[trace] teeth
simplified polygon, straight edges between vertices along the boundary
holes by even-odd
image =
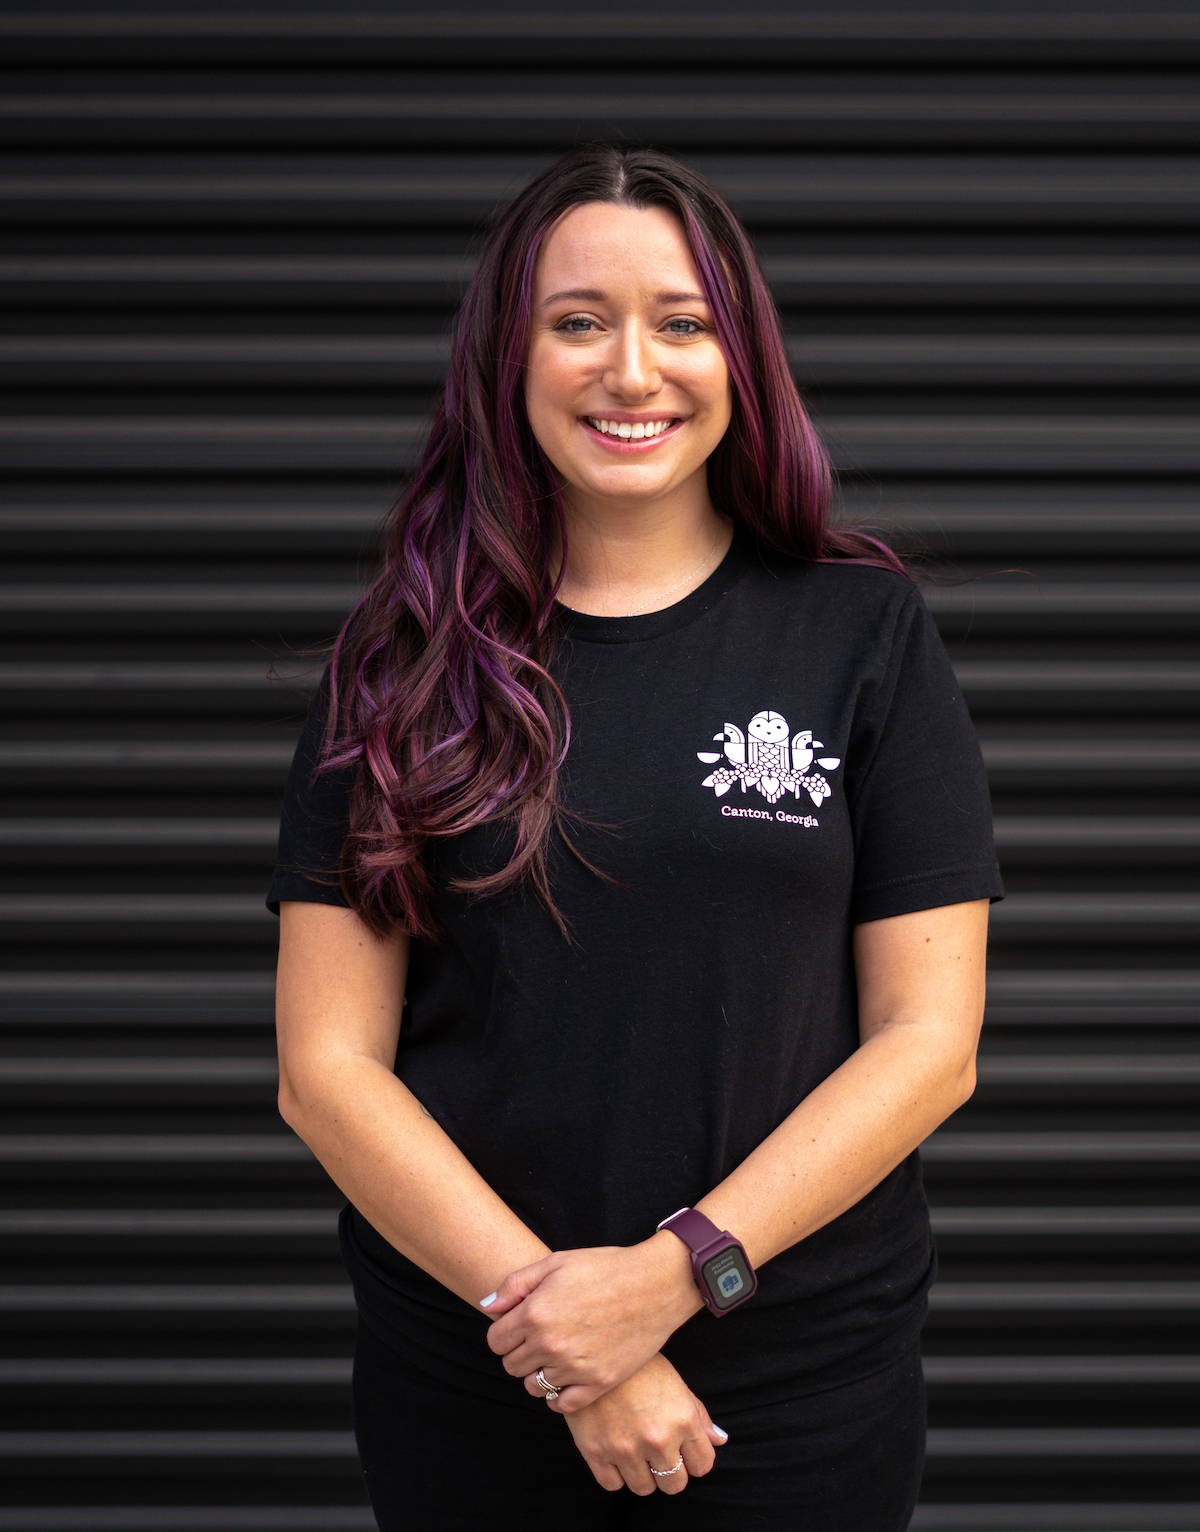
[[[659,435],[671,425],[670,419],[645,423],[632,424],[585,417],[589,424],[603,433],[617,436],[623,439],[640,439]]]

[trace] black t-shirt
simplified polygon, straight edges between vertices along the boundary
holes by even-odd
[[[563,802],[618,829],[569,828],[582,852],[633,890],[598,880],[551,834],[551,887],[581,946],[572,949],[527,884],[486,899],[445,892],[445,877],[488,873],[506,864],[515,838],[503,821],[433,845],[436,910],[451,934],[442,944],[413,939],[396,1071],[491,1186],[551,1249],[635,1243],[718,1184],[859,1045],[852,926],[929,907],[1005,895],[994,849],[989,792],[978,741],[936,626],[916,585],[884,568],[799,561],[767,549],[740,523],[726,557],[703,584],[671,607],[627,618],[557,611],[563,637],[553,669],[570,705],[572,736],[560,783]],[[937,1264],[917,1150],[847,1211],[762,1266],[758,1294],[720,1320],[702,1309],[663,1348],[711,1412],[817,1390],[884,1366],[920,1333]],[[401,1254],[347,1201],[338,1220],[342,1249],[364,1320],[427,1358],[430,1369],[499,1402],[529,1399],[484,1343],[487,1320]],[[313,699],[285,791],[277,864],[266,900],[346,901],[299,870],[332,866],[345,830],[345,793],[352,767],[305,787],[327,702],[327,672]]]

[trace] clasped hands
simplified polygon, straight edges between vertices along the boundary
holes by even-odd
[[[692,1278],[686,1249],[674,1234],[661,1232],[641,1244],[558,1251],[507,1276],[483,1308],[494,1317],[486,1341],[512,1377],[523,1377],[525,1390],[565,1417],[576,1443],[600,1486],[611,1491],[626,1486],[639,1495],[682,1492],[690,1477],[706,1474],[714,1464],[716,1448],[728,1438],[659,1349],[672,1332],[704,1305]],[[552,1401],[535,1378],[538,1369],[559,1392]],[[680,1459],[678,1473],[656,1479],[650,1467],[671,1468]]]
[[[691,1275],[686,1249],[673,1233],[631,1246],[607,1246],[558,1251],[505,1277],[485,1311],[495,1319],[487,1331],[487,1343],[513,1377],[524,1377],[526,1391],[537,1397],[546,1397],[534,1375],[539,1368],[559,1393],[558,1400],[547,1400],[548,1407],[565,1415],[587,1406],[643,1367],[683,1322],[704,1305]]]

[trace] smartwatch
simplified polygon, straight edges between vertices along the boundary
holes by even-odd
[[[693,1272],[702,1296],[710,1312],[720,1317],[747,1300],[758,1288],[757,1278],[739,1241],[727,1231],[722,1231],[700,1211],[686,1207],[671,1215],[656,1226],[657,1230],[670,1229],[689,1247]]]

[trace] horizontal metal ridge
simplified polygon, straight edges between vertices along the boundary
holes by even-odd
[[[464,284],[474,272],[476,260],[459,252],[448,242],[444,251],[427,254],[306,252],[303,247],[281,251],[219,251],[198,255],[185,250],[110,254],[92,252],[7,255],[0,259],[0,285],[32,279],[94,284],[114,283],[131,289],[128,299],[136,304],[136,287],[146,282],[197,282],[213,288],[295,280],[319,282],[324,286],[344,285],[348,292],[362,282],[384,282],[394,291],[412,283]],[[1115,269],[1106,257],[1102,269],[1194,280],[1198,263],[1188,257],[1147,252],[1145,256],[1115,255]],[[819,264],[833,276],[839,263],[831,258]],[[876,256],[873,261],[880,271],[895,263]],[[1055,261],[1049,254],[1024,260]],[[1002,263],[991,263],[999,280]],[[1080,254],[1084,271],[1090,256]]]
[[[60,815],[0,819],[0,848],[67,846],[78,848],[222,846],[256,852],[274,849],[279,826],[277,817],[196,814],[103,817]],[[1200,846],[1200,816],[1096,815],[1093,819],[1049,812],[1044,815],[996,815],[994,819],[995,840],[1000,851],[1026,849],[1067,852],[1074,849],[1155,851],[1180,850]]]
[[[227,307],[232,297],[253,298],[264,311],[312,298],[331,308],[374,302],[391,305],[401,298],[452,307],[475,264],[447,247],[446,255],[349,255],[305,251],[302,246],[283,252],[189,254],[186,250],[148,254],[62,254],[57,247],[33,255],[0,257],[0,289],[14,305],[24,296],[111,303],[116,296],[130,312],[182,305]],[[967,301],[1004,312],[1049,299],[1065,312],[1105,303],[1115,308],[1181,306],[1191,310],[1200,268],[1195,258],[1158,251],[1095,253],[1014,250],[1002,253],[922,251],[920,259],[852,249],[853,230],[844,236],[850,248],[835,255],[763,251],[763,267],[781,305],[803,305],[807,313],[844,301],[894,307],[917,301],[935,311]]]
[[[228,158],[218,144],[173,166],[156,152],[95,163],[84,144],[65,151],[8,155],[0,185],[5,195],[18,200],[23,193],[47,206],[74,193],[89,199],[112,196],[147,201],[177,196],[183,201],[226,195],[234,202],[270,193],[336,203],[345,196],[405,196],[444,203],[505,200],[524,177],[543,167],[543,158],[527,150],[509,152],[484,149],[470,155],[432,149],[418,158],[390,160],[362,147],[307,156],[303,164],[278,149]],[[982,201],[1024,198],[1041,213],[1043,201],[1061,197],[1060,211],[1071,212],[1097,197],[1130,204],[1127,215],[1160,203],[1187,209],[1195,169],[1193,156],[1164,157],[1150,148],[1109,155],[1102,162],[1085,153],[1046,154],[1034,159],[1010,151],[982,149],[965,154],[901,149],[885,157],[859,149],[817,149],[805,153],[696,155],[730,200],[793,199],[827,192],[831,197],[947,201],[960,213],[964,186]],[[392,224],[397,209],[380,208]]]
[[[278,534],[338,539],[345,547],[380,524],[390,499],[391,485],[372,489],[350,479],[334,486],[289,483],[286,491],[256,489],[251,483],[232,484],[220,495],[205,492],[202,486],[181,480],[152,490],[131,481],[119,498],[100,485],[81,485],[70,499],[55,485],[12,485],[0,510],[0,534],[44,534],[58,552],[63,537],[84,540],[87,546],[112,546],[134,533],[139,551],[193,534],[226,539],[238,547],[247,539],[268,537],[267,549],[279,550]],[[842,487],[841,500],[847,517],[869,517],[873,524],[928,533],[954,531],[957,539],[986,537],[1011,547],[1021,559],[1048,538],[1065,539],[1072,558],[1080,550],[1126,546],[1143,562],[1149,555],[1147,536],[1181,549],[1195,547],[1200,538],[1200,523],[1189,488],[1149,480],[1118,492],[1101,484],[1048,483],[1025,479],[1018,488],[976,482],[958,483],[939,477],[892,487],[884,505],[851,481]],[[1192,262],[1189,287],[1200,287],[1200,262]]]
[[[402,8],[343,12],[266,7],[211,12],[203,7],[136,12],[117,8],[73,9],[62,6],[49,13],[13,10],[0,17],[0,38],[46,37],[60,43],[70,36],[88,40],[152,37],[158,40],[228,38],[241,44],[259,36],[281,42],[296,36],[323,42],[361,40],[376,44],[395,38],[410,43],[431,38],[482,42],[514,38],[526,44],[536,38],[606,41],[617,31],[628,46],[641,39],[678,43],[682,37],[677,17],[671,11],[565,12],[553,7],[486,8],[461,6],[430,11]],[[1200,22],[1190,10],[1156,6],[1134,11],[1101,2],[1083,12],[1030,10],[992,3],[961,10],[942,4],[915,10],[865,6],[846,9],[754,10],[754,33],[764,42],[837,38],[859,44],[867,37],[933,43],[947,36],[989,41],[1023,36],[1075,42],[1101,36],[1135,44],[1146,39],[1200,40]],[[745,16],[737,11],[692,9],[686,34],[709,41],[735,42],[746,33]]]
[[[15,387],[103,384],[106,389],[162,384],[235,383],[239,386],[293,386],[300,367],[309,387],[407,383],[436,388],[449,360],[449,340],[434,334],[335,335],[265,334],[230,330],[199,334],[180,328],[172,332],[158,326],[149,334],[40,333],[0,338],[0,383]],[[810,385],[867,384],[875,389],[897,381],[908,387],[968,384],[993,388],[1006,382],[1045,388],[1071,383],[1091,385],[1102,370],[1110,387],[1171,387],[1200,380],[1200,346],[1191,335],[1039,333],[1035,336],[968,332],[946,338],[933,334],[855,336],[814,332],[812,325],[788,347],[792,366]]]
[[[993,819],[996,844],[1002,849],[1035,848],[1039,850],[1089,848],[1127,848],[1151,850],[1200,846],[1200,816],[1173,816],[1098,814],[1091,818],[1063,813],[1048,813],[1044,815],[1014,815],[999,813]]]
[[[18,691],[36,691],[86,687],[135,692],[141,689],[168,689],[179,692],[213,691],[219,694],[252,692],[266,698],[277,695],[286,687],[311,693],[320,674],[314,662],[292,668],[286,662],[273,662],[277,679],[268,676],[268,663],[255,661],[135,660],[90,660],[79,658],[62,661],[0,661],[0,688]]]
[[[1200,924],[1200,894],[1185,890],[1113,892],[1081,892],[1074,889],[1062,892],[1043,893],[1020,891],[992,908],[990,919],[1002,934],[1006,929],[1027,938],[1032,931],[1041,929],[1047,940],[1059,938],[1070,928],[1086,928],[1093,940],[1122,927],[1130,932],[1158,927],[1163,938],[1178,939],[1179,927],[1192,927],[1192,935]],[[4,906],[0,899],[0,916]]]
[[[194,1357],[177,1355],[166,1358],[87,1358],[40,1357],[0,1362],[0,1387],[72,1388],[77,1387],[136,1387],[163,1384],[266,1387],[271,1386],[342,1386],[351,1380],[350,1357]],[[1040,1385],[1089,1384],[1111,1387],[1145,1384],[1187,1384],[1200,1382],[1200,1357],[1190,1356],[978,1356],[940,1357],[933,1355],[923,1357],[925,1375],[932,1386],[1019,1384],[1036,1390]]]
[[[376,1532],[376,1521],[367,1506],[209,1505],[62,1506],[45,1503],[39,1506],[0,1508],[0,1532]],[[911,1522],[912,1532],[1193,1532],[1200,1523],[1200,1503],[1108,1500],[1101,1503],[1078,1500],[1042,1502],[1016,1501],[966,1503],[946,1500],[917,1506]]]
[[[145,767],[161,772],[223,769],[279,773],[286,771],[294,751],[299,718],[289,722],[290,737],[277,740],[247,738],[162,740],[150,737],[55,739],[20,738],[0,740],[0,767],[8,769],[128,770]],[[983,726],[978,732],[987,767],[999,771],[1034,771],[1094,777],[1124,770],[1136,771],[1143,786],[1159,772],[1191,771],[1200,768],[1200,742],[1181,734],[1173,737],[1083,738],[1032,735],[1016,728],[1007,728],[1002,736]]]
[[[67,768],[85,771],[105,769],[123,772],[147,766],[159,772],[175,769],[208,771],[217,768],[276,773],[286,770],[295,749],[295,739],[276,741],[251,739],[218,741],[202,740],[157,741],[152,739],[102,740],[96,738],[73,740],[10,739],[0,741],[0,767],[12,769]],[[1195,753],[1200,760],[1200,745]]]
[[[88,1386],[140,1386],[157,1384],[251,1386],[305,1386],[342,1385],[349,1381],[351,1364],[349,1357],[185,1356],[175,1355],[170,1357],[136,1358],[42,1357],[0,1361],[0,1387],[36,1387],[40,1389]]]
[[[981,1427],[973,1428],[931,1428],[927,1438],[930,1457],[1051,1458],[1065,1456],[1112,1463],[1134,1457],[1178,1457],[1187,1462],[1200,1453],[1200,1429],[1161,1427],[1038,1427],[1032,1428]]]
[[[269,1022],[273,1001],[271,975],[260,991],[198,990],[188,996],[165,987],[160,995],[133,991],[124,996],[118,986],[94,997],[65,985],[62,989],[0,987],[0,993],[8,1002],[0,1017],[0,1027],[23,1031],[29,1027],[52,1024],[59,1029],[75,1029],[82,1035],[116,1028],[124,1034],[137,1027],[160,1035],[181,1028],[204,1032],[216,1025],[224,1032],[236,1027],[258,1031]],[[988,1029],[993,1035],[1011,1026],[1019,1028],[1070,1029],[1083,1033],[1135,1026],[1195,1027],[1195,1001],[1186,997],[1148,999],[1133,992],[1122,1000],[1120,989],[1095,1003],[1082,996],[1074,1002],[1052,994],[1036,995],[1029,1001],[1007,1001],[993,993],[988,1000]]]
[[[145,894],[117,893],[106,890],[99,894],[61,893],[0,894],[0,924],[71,921],[104,930],[135,922],[149,929],[185,922],[198,926],[222,924],[231,921],[257,921],[263,929],[273,929],[274,916],[265,908],[265,895],[234,893],[191,894],[165,891]],[[1185,890],[1100,893],[1073,890],[1046,894],[1023,891],[992,907],[991,919],[996,929],[1024,936],[1041,928],[1047,940],[1055,939],[1071,927],[1086,927],[1097,937],[1117,928],[1133,933],[1160,930],[1163,935],[1177,940],[1175,933],[1164,928],[1168,922],[1174,928],[1200,921],[1200,894]]]
[[[154,468],[180,474],[195,471],[377,471],[389,473],[412,466],[427,423],[415,416],[357,414],[344,416],[290,414],[153,414],[128,412],[116,415],[42,414],[10,415],[0,421],[0,445],[11,471]],[[1025,474],[1049,471],[1188,473],[1200,468],[1200,449],[1193,417],[1159,408],[1153,412],[981,413],[952,418],[933,406],[920,410],[867,413],[845,411],[818,422],[836,465],[861,472],[885,468],[904,473],[1010,472],[1017,461]]]
[[[939,1205],[931,1208],[931,1221],[936,1236],[999,1235],[1034,1238],[1048,1233],[1057,1237],[1107,1235],[1184,1235],[1200,1233],[1200,1208],[1172,1206],[1124,1206],[954,1207]]]
[[[215,1503],[202,1508],[193,1505],[73,1506],[0,1507],[0,1532],[376,1532],[377,1522],[367,1506],[234,1506]],[[911,1522],[912,1532],[1193,1532],[1200,1523],[1200,1504],[1156,1501],[1090,1503],[1079,1501],[1030,1502],[1011,1501],[980,1503],[944,1501],[917,1506]]]
[[[253,1059],[200,1055],[193,1057],[150,1058],[124,1058],[107,1056],[25,1057],[0,1059],[0,1082],[32,1086],[40,1084],[85,1085],[92,1081],[106,1085],[191,1084],[199,1086],[241,1085],[262,1085],[275,1081],[278,1066],[272,1056]]]
[[[333,1234],[335,1215],[333,1209],[287,1210],[272,1208],[181,1209],[141,1208],[0,1210],[0,1237],[33,1238],[46,1235],[106,1239],[142,1235],[163,1239],[199,1237],[233,1240],[245,1233],[251,1236],[323,1238]],[[1017,1238],[1119,1236],[1183,1236],[1200,1233],[1200,1208],[1181,1206],[1074,1206],[952,1207],[939,1204],[930,1210],[934,1236],[1009,1235]]]
[[[274,975],[264,972],[172,968],[168,970],[11,970],[0,972],[0,996],[10,1004],[22,1000],[70,1003],[82,1017],[91,1006],[107,1008],[115,1001],[124,1007],[168,1007],[180,1001],[239,1000],[274,1003]],[[1140,1007],[1200,1006],[1200,973],[1190,968],[1055,968],[1002,968],[988,975],[989,1006],[1023,1009],[1036,1002],[1046,1007],[1080,1005],[1098,1017],[1107,1010]]]
[[[336,581],[205,581],[126,582],[111,580],[82,583],[22,581],[0,584],[0,610],[12,613],[34,613],[47,610],[105,613],[151,615],[187,610],[198,614],[235,611],[263,615],[280,611],[319,611],[348,608],[361,592],[356,586]]]
[[[377,1522],[368,1506],[294,1506],[283,1503],[283,1491],[278,1505],[236,1506],[221,1504],[197,1505],[63,1506],[46,1503],[28,1507],[0,1507],[0,1532],[377,1532]]]
[[[1193,969],[1173,969],[1165,967],[1152,969],[1009,968],[999,969],[988,976],[989,1004],[1027,1005],[1031,1002],[1085,1004],[1096,1011],[1133,1004],[1200,1004],[1200,973]]]
[[[200,1161],[212,1166],[242,1162],[273,1165],[307,1161],[308,1150],[282,1123],[273,1133],[151,1134],[59,1133],[33,1134],[0,1134],[0,1164],[21,1165],[60,1163],[85,1158],[94,1164],[196,1163]]]
[[[942,1164],[984,1163],[1044,1164],[1053,1165],[1075,1162],[1109,1165],[1120,1159],[1128,1163],[1191,1163],[1200,1159],[1200,1132],[1144,1131],[1099,1133],[1086,1131],[1036,1132],[1022,1131],[1009,1134],[989,1132],[968,1132],[957,1129],[938,1131],[921,1145],[921,1155],[926,1161]]]
[[[954,1311],[1047,1312],[1110,1312],[1140,1314],[1150,1309],[1183,1312],[1200,1311],[1200,1288],[1193,1282],[1140,1280],[1131,1282],[1052,1280],[1033,1282],[1011,1281],[992,1282],[939,1280],[930,1298],[940,1310]]]
[[[1140,737],[1092,739],[1031,735],[1019,727],[1007,728],[1002,736],[989,727],[980,727],[979,734],[984,758],[990,770],[1064,772],[1077,779],[1084,774],[1109,773],[1128,770],[1152,775],[1155,770],[1180,769],[1193,770],[1200,765],[1200,742],[1184,736],[1152,738],[1144,735]]]
[[[233,1458],[301,1458],[313,1456],[354,1458],[353,1432],[325,1430],[152,1430],[139,1427],[128,1430],[0,1430],[0,1461],[20,1459],[104,1459],[128,1461],[179,1458],[222,1460]],[[1186,1463],[1200,1451],[1200,1429],[1161,1427],[1071,1428],[1040,1426],[1033,1428],[980,1427],[976,1428],[932,1428],[927,1437],[930,1458],[1052,1458],[1064,1456],[1111,1463],[1131,1458],[1180,1458]]]
[[[1031,1057],[988,1057],[986,1050],[977,1063],[980,1085],[1022,1084],[1037,1085],[1142,1084],[1200,1084],[1200,1053],[1125,1054],[1107,1051],[1102,1055],[1082,1056],[1074,1053]]]
[[[0,606],[11,628],[15,616],[70,612],[76,622],[90,616],[149,619],[165,616],[201,618],[213,614],[235,614],[258,619],[284,614],[344,615],[361,594],[361,587],[336,577],[325,580],[155,580],[10,580],[0,584]],[[1019,620],[1031,624],[1051,618],[1100,618],[1109,629],[1127,619],[1169,621],[1175,631],[1188,619],[1200,625],[1200,608],[1195,581],[1168,577],[1154,580],[1109,577],[1089,580],[1042,577],[1022,571],[999,571],[958,586],[925,586],[923,596],[935,617],[966,614]],[[1069,691],[1078,662],[1030,661],[1031,684],[1051,684]],[[1003,670],[1007,681],[1022,684],[1022,663],[1008,660]],[[1112,662],[1118,684],[1125,665],[1126,685],[1138,674],[1130,661]],[[1158,660],[1149,674],[1167,680],[1174,667]]]
[[[1101,1503],[1084,1499],[1035,1502],[1004,1499],[985,1503],[942,1501],[917,1506],[910,1524],[912,1532],[1193,1532],[1200,1523],[1200,1501],[1188,1503],[1149,1499],[1135,1502],[1107,1499]],[[135,1523],[130,1532],[141,1532],[141,1522]],[[258,1532],[251,1528],[237,1528],[235,1532]],[[218,1532],[205,1526],[201,1532]],[[107,1532],[107,1524],[96,1532]],[[63,1532],[75,1532],[73,1525]]]
[[[130,1208],[80,1209],[28,1209],[13,1211],[0,1210],[0,1235],[10,1237],[33,1237],[46,1234],[109,1238],[150,1233],[161,1240],[190,1236],[219,1237],[224,1240],[235,1239],[239,1234],[307,1237],[327,1235],[333,1230],[334,1212],[324,1209],[303,1210],[271,1208],[181,1209]]]
[[[191,1163],[201,1161],[216,1165],[251,1161],[268,1165],[307,1160],[309,1150],[281,1124],[274,1133],[75,1133],[65,1132],[0,1134],[0,1165],[51,1165],[85,1158],[93,1164]],[[920,1146],[926,1161],[953,1164],[1060,1163],[1075,1162],[1110,1164],[1119,1161],[1131,1164],[1192,1163],[1200,1159],[1200,1132],[1138,1130],[1033,1132],[1023,1130],[1006,1133],[955,1130],[941,1129]]]
[[[125,700],[122,694],[166,690],[179,694],[210,693],[217,697],[250,694],[265,701],[287,691],[298,694],[295,700],[311,695],[320,674],[315,662],[303,667],[276,661],[276,676],[268,676],[265,662],[163,660],[157,661],[78,659],[59,661],[0,661],[0,689],[20,693],[45,693],[73,689],[103,690],[115,694],[108,700],[120,706]],[[1025,658],[1006,660],[954,659],[954,669],[965,693],[985,695],[993,691],[1061,693],[1064,703],[1079,690],[1108,697],[1118,689],[1194,695],[1200,691],[1200,662],[1187,659],[1126,660],[1107,658],[1056,660]],[[935,595],[929,602],[934,608],[941,603]],[[1167,596],[1181,594],[1174,588]]]
[[[281,150],[233,159],[207,143],[173,165],[149,154],[124,161],[119,152],[98,164],[86,151],[8,153],[0,177],[0,195],[12,219],[49,228],[92,220],[114,231],[131,225],[176,228],[220,221],[227,227],[336,227],[352,217],[363,228],[417,228],[432,220],[472,231],[545,163],[533,150],[385,156],[361,149],[294,156]],[[869,143],[856,152],[807,150],[754,157],[693,155],[747,222],[765,230],[834,222],[857,228],[907,226],[1009,229],[1014,219],[1057,230],[1088,224],[1142,233],[1147,222],[1182,230],[1197,225],[1194,156],[1111,151],[1103,156],[1081,151],[1029,156],[1015,145],[1010,153],[974,152],[957,156],[932,150],[873,154]]]
[[[1125,546],[1131,556],[1143,561],[1174,544],[1179,551],[1195,548],[1200,538],[1200,527],[1193,508],[1180,503],[1174,485],[1147,480],[1117,494],[1086,484],[1024,482],[1017,487],[931,479],[894,488],[884,503],[874,502],[848,484],[841,498],[848,518],[869,517],[875,525],[892,529],[892,533],[953,534],[955,545],[965,549],[988,539],[988,547],[1009,548],[1018,563],[1049,544],[1061,546],[1066,556],[1076,559],[1083,548],[1094,558]],[[946,554],[949,544],[940,540],[933,545],[936,554]]]
[[[225,141],[337,143],[339,128],[371,128],[377,143],[392,142],[388,129],[412,123],[445,139],[514,137],[536,128],[546,135],[553,124],[614,114],[672,125],[673,142],[697,124],[702,134],[714,121],[727,123],[743,142],[767,123],[779,131],[800,122],[808,128],[807,147],[828,135],[838,146],[860,139],[879,140],[903,131],[906,142],[937,127],[966,131],[984,125],[992,145],[1005,139],[1004,129],[1043,132],[1043,142],[1061,142],[1078,127],[1112,132],[1121,148],[1144,140],[1149,129],[1172,130],[1179,135],[1200,122],[1195,97],[1168,78],[1151,83],[1083,79],[1069,94],[1037,75],[1005,79],[958,77],[949,89],[917,69],[900,77],[865,72],[849,77],[844,90],[832,90],[820,71],[795,71],[794,89],[785,89],[778,75],[725,69],[704,78],[701,94],[692,79],[659,75],[652,95],[638,77],[611,71],[577,76],[568,90],[528,75],[479,74],[476,89],[465,89],[461,73],[441,78],[442,89],[418,75],[402,77],[393,91],[357,84],[353,74],[330,72],[321,87],[265,92],[223,84],[207,92],[181,86],[167,94],[154,81],[114,91],[101,76],[90,89],[59,82],[51,89],[35,87],[9,95],[0,114],[0,122],[16,123],[47,145],[84,137],[98,144],[140,142],[154,129],[176,142]]]
[[[124,1460],[175,1458],[224,1459],[266,1457],[299,1458],[310,1456],[352,1458],[355,1450],[352,1432],[325,1430],[153,1430],[139,1426],[124,1430],[0,1430],[0,1461],[19,1459],[96,1458],[118,1458]]]
[[[150,1002],[153,1006],[168,1005],[173,1001],[199,999],[203,1004],[213,1000],[274,1001],[274,974],[262,972],[218,972],[174,968],[168,972],[149,969],[138,971],[88,970],[67,971],[23,970],[0,971],[0,997],[15,999],[67,1001],[76,1006],[107,1006],[115,999],[123,1006]]]
[[[690,8],[686,27],[673,10],[577,11],[499,7],[417,13],[415,8],[386,7],[337,13],[297,8],[295,27],[287,27],[283,10],[265,7],[250,11],[156,8],[141,12],[25,11],[7,15],[0,35],[11,64],[36,63],[61,71],[65,65],[138,64],[193,70],[202,64],[329,68],[332,44],[338,64],[412,69],[427,64],[531,66],[568,63],[578,79],[582,47],[589,65],[624,63],[640,50],[657,49],[675,66],[712,67],[715,48],[722,63],[796,64],[835,63],[861,69],[866,63],[957,63],[967,68],[1032,63],[1073,67],[1095,62],[1178,67],[1198,52],[1196,23],[1185,8],[1166,7],[1118,13],[1107,7],[1085,14],[1072,10],[952,8],[944,4],[934,10],[797,8],[755,10],[751,26],[739,10]]]
[[[348,1283],[225,1283],[214,1281],[202,1284],[37,1283],[0,1285],[0,1313],[22,1314],[65,1311],[114,1314],[128,1312],[272,1312],[272,1298],[278,1297],[280,1311],[339,1310],[354,1304]],[[1200,1298],[1193,1283],[1149,1280],[1125,1283],[1051,1282],[954,1282],[939,1279],[930,1292],[931,1311],[988,1314],[1007,1313],[1142,1314],[1151,1307],[1164,1313],[1185,1314],[1200,1308]],[[1190,1358],[1188,1366],[1196,1366],[1200,1359]]]
[[[197,815],[185,817],[149,816],[145,818],[24,817],[20,820],[0,820],[0,847],[35,846],[124,847],[216,845],[258,852],[274,846],[279,827],[277,819]]]
[[[210,1053],[193,1056],[174,1054],[168,1057],[65,1056],[61,1054],[0,1059],[0,1084],[29,1086],[50,1085],[96,1086],[167,1084],[194,1086],[265,1085],[275,1081],[278,1069],[274,1058],[214,1058]],[[1081,1055],[1076,1053],[989,1057],[985,1051],[978,1061],[979,1085],[1070,1085],[1082,1088],[1094,1084],[1165,1085],[1200,1084],[1200,1053],[1132,1054],[1106,1051],[1103,1055]]]
[[[350,1283],[224,1283],[215,1281],[203,1284],[7,1284],[0,1286],[0,1313],[85,1312],[94,1314],[155,1313],[274,1313],[302,1314],[311,1311],[334,1312],[354,1311],[354,1298]]]
[[[1055,579],[1022,573],[999,574],[958,586],[925,587],[925,600],[934,613],[957,613],[964,610],[986,614],[1020,615],[1031,620],[1051,612],[1073,615],[1102,615],[1116,622],[1124,616],[1162,612],[1176,617],[1188,613],[1200,618],[1200,602],[1195,581],[1177,580],[1168,576],[1160,580],[1138,580],[1112,577],[1088,580]]]

